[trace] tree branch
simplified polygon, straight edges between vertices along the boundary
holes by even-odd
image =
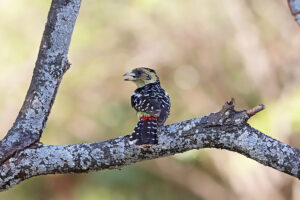
[[[16,151],[20,151],[33,144],[39,140],[43,131],[56,95],[60,83],[63,75],[71,65],[68,61],[67,55],[75,22],[79,11],[81,0],[53,0],[52,2],[42,40],[31,83],[24,102],[15,122],[5,137],[0,143],[0,164],[13,155]]]
[[[24,180],[34,176],[58,173],[79,173],[91,171],[118,168],[148,159],[152,159],[184,152],[192,149],[209,148],[225,149],[237,152],[266,165],[300,179],[300,150],[280,142],[258,131],[246,123],[248,119],[264,108],[262,104],[247,111],[234,111],[234,100],[225,104],[221,111],[197,118],[177,123],[163,127],[159,139],[159,144],[148,148],[139,148],[138,146],[129,144],[129,135],[102,142],[71,145],[45,145],[38,143],[43,131],[63,75],[70,66],[67,57],[71,37],[80,6],[82,0],[53,0],[51,6],[31,84],[20,112],[14,124],[0,144],[0,191],[7,189]],[[295,17],[299,16],[298,7],[299,0],[288,0]]]
[[[289,8],[290,6],[290,10],[292,14],[293,15],[294,15],[298,24],[300,25],[300,0],[288,0]]]
[[[24,180],[34,176],[59,173],[79,173],[97,170],[112,169],[118,168],[138,162],[151,159],[172,155],[194,149],[207,148],[214,148],[225,149],[242,154],[263,164],[293,176],[300,178],[300,150],[276,140],[266,135],[251,127],[247,122],[250,117],[247,110],[239,111],[234,111],[234,102],[230,101],[225,104],[221,111],[197,118],[169,125],[162,128],[162,132],[159,136],[159,144],[148,148],[139,148],[138,146],[129,144],[129,135],[101,142],[71,145],[41,145],[36,147],[28,148],[8,160],[4,165],[0,166],[0,190],[4,190]]]

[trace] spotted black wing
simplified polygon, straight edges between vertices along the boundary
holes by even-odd
[[[170,113],[170,100],[168,94],[165,92],[162,93],[165,94],[160,96],[161,107],[161,111],[160,115],[158,119],[158,124],[159,126],[163,125],[166,120],[168,117]]]
[[[131,104],[134,109],[138,112],[144,112],[150,115],[155,117],[159,117],[161,112],[161,102],[157,101],[159,100],[153,96],[152,96],[149,94],[144,95],[142,94],[138,94],[134,93],[131,97]]]

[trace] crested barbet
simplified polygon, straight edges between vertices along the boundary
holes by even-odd
[[[170,100],[167,92],[163,89],[161,87],[159,79],[155,71],[149,68],[142,67],[140,68],[136,68],[131,71],[124,74],[124,76],[129,76],[124,80],[129,81],[133,81],[137,85],[137,89],[134,92],[131,97],[131,103],[132,107],[136,110],[138,118],[138,122],[133,132],[130,137],[130,142],[142,147],[147,146],[158,144],[158,138],[157,134],[160,130],[169,115],[170,111]]]

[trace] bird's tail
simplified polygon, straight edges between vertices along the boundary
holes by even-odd
[[[130,140],[131,142],[136,144],[137,145],[153,145],[158,144],[157,130],[158,128],[157,118],[155,117],[148,117],[142,116],[138,122],[131,136],[130,135]]]

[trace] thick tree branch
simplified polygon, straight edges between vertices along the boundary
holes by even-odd
[[[220,112],[214,113],[201,117],[177,123],[163,127],[162,132],[159,137],[159,144],[148,148],[139,148],[138,146],[129,144],[129,135],[110,140],[96,143],[69,145],[61,145],[57,146],[49,145],[42,145],[35,147],[26,149],[8,160],[4,165],[0,166],[0,189],[4,190],[24,180],[34,176],[41,175],[59,173],[79,173],[97,170],[111,169],[118,168],[145,160],[158,158],[184,152],[192,149],[209,148],[214,148],[225,149],[240,153],[265,165],[296,177],[300,179],[300,150],[276,140],[266,135],[251,127],[246,121],[250,118],[249,111],[235,111],[233,101],[226,103]],[[253,109],[257,111],[260,109]]]
[[[300,0],[288,0],[288,2],[292,15],[294,15],[298,24],[300,25]]]
[[[119,168],[137,162],[181,153],[192,149],[209,148],[218,148],[238,152],[265,165],[296,177],[300,179],[300,150],[280,142],[258,131],[246,123],[248,119],[265,107],[261,105],[247,111],[234,111],[234,101],[226,103],[220,112],[215,113],[163,127],[159,139],[159,144],[148,148],[141,148],[129,144],[129,135],[110,140],[96,143],[54,146],[38,144],[39,139],[43,131],[63,75],[70,66],[67,57],[71,37],[80,6],[81,0],[53,0],[51,6],[31,84],[20,112],[14,124],[0,144],[0,191],[7,189],[24,180],[34,176],[58,173],[78,173],[99,170]],[[292,13],[296,16],[299,23],[299,0],[288,0]]]
[[[81,0],[53,0],[52,2],[42,40],[31,83],[22,107],[13,126],[8,132],[4,139],[0,143],[0,164],[13,155],[16,151],[20,151],[38,141],[43,131],[58,89],[60,83],[63,75],[71,65],[68,61],[67,55],[75,22],[79,11]]]

